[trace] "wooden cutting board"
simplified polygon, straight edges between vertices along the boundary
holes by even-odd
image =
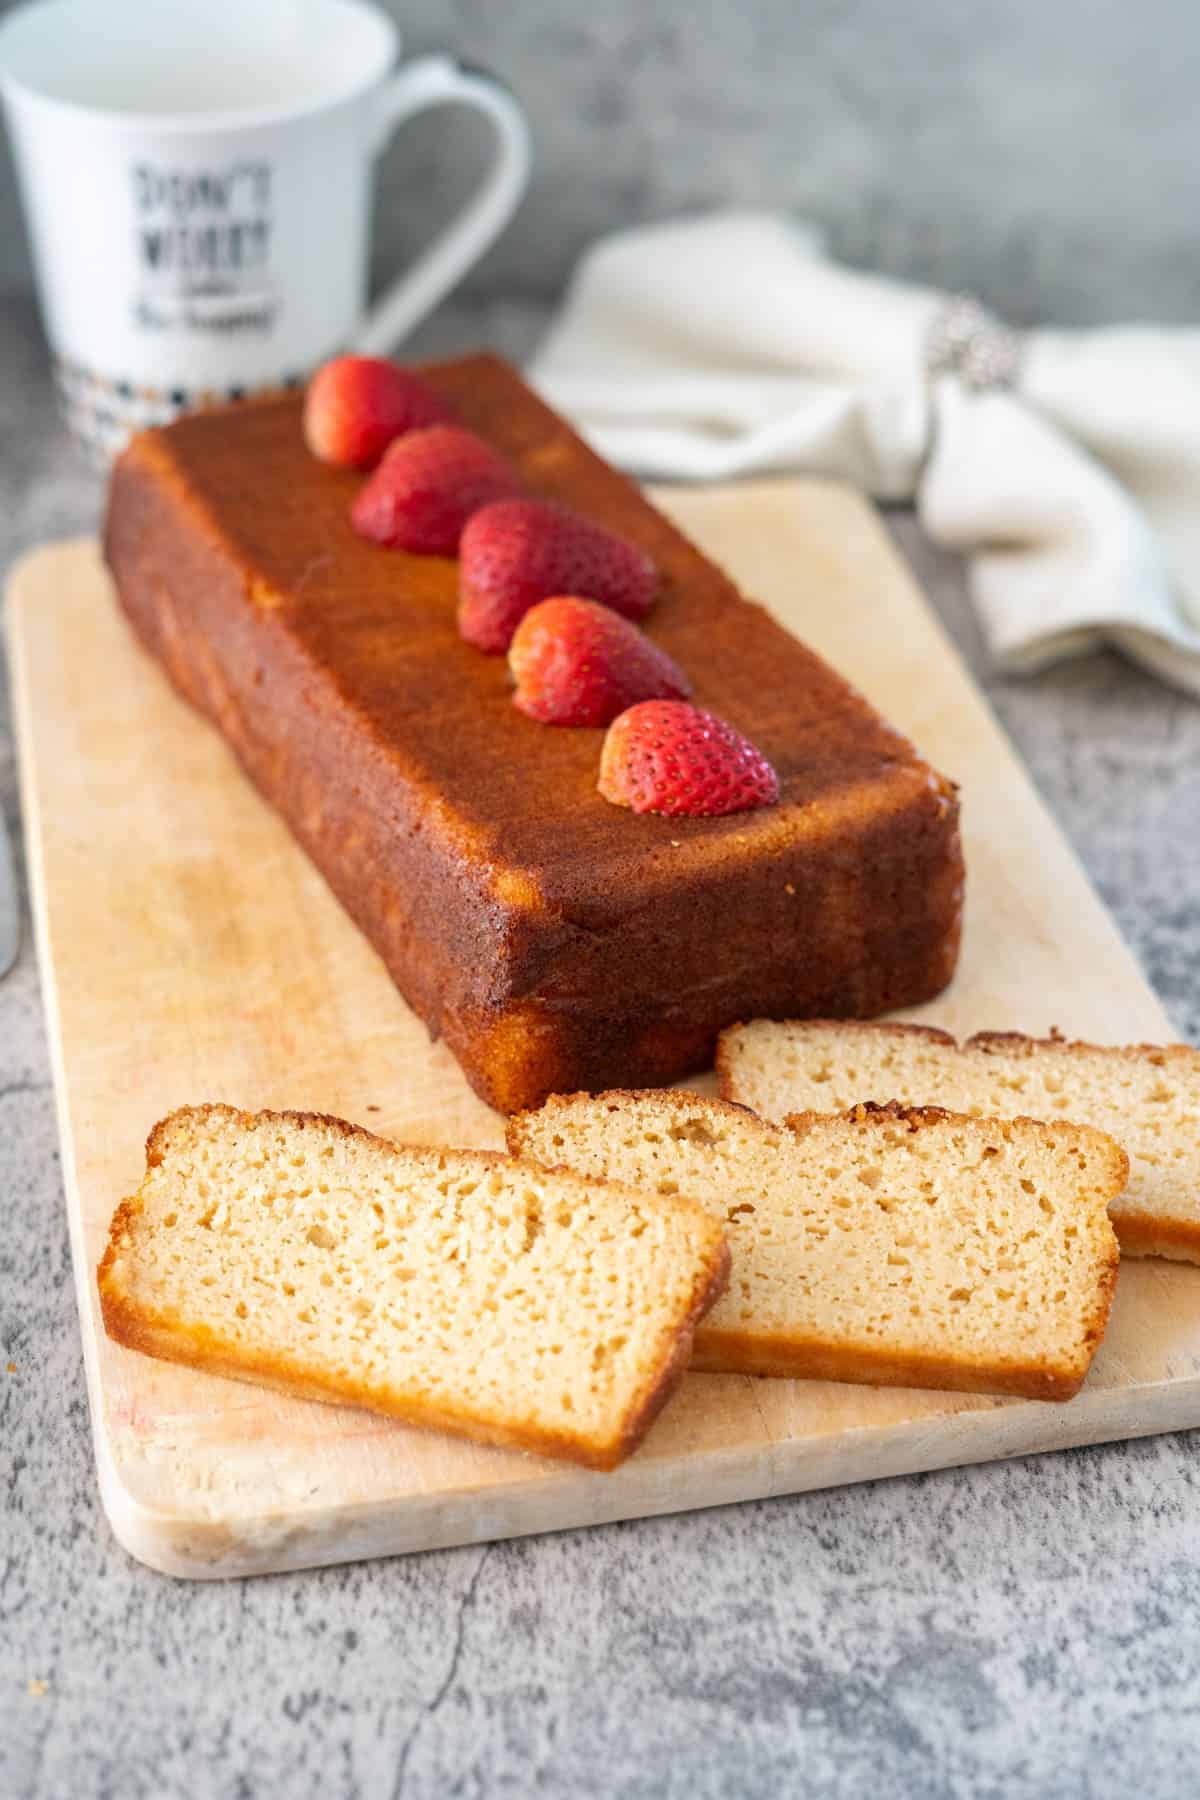
[[[1164,1430],[1200,1423],[1200,1268],[1136,1261],[1123,1267],[1109,1334],[1082,1395],[1066,1406],[824,1383],[690,1375],[638,1455],[608,1476],[399,1427],[365,1413],[300,1402],[153,1361],[108,1343],[99,1324],[94,1271],[115,1202],[139,1182],[148,1127],[176,1104],[204,1100],[332,1112],[404,1140],[500,1146],[501,1126],[400,1000],[378,960],[280,824],[240,776],[219,737],[179,702],[121,622],[94,544],[79,541],[34,552],[11,577],[10,623],[26,825],[62,1136],[64,1174],[102,1498],[118,1538],[137,1558],[176,1575],[206,1577],[278,1570],[659,1513]],[[952,991],[918,1015],[954,1029],[1058,1027],[1102,1042],[1169,1037],[1168,1021],[868,506],[833,485],[789,482],[659,495],[662,505],[753,594],[847,673],[963,787],[970,897],[963,963]]]

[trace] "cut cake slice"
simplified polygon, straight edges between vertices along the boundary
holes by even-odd
[[[710,1208],[728,1229],[733,1264],[728,1291],[697,1331],[692,1365],[700,1369],[1013,1394],[1048,1400],[1068,1399],[1079,1389],[1105,1328],[1120,1258],[1106,1208],[1125,1180],[1128,1164],[1118,1145],[1098,1131],[1066,1124],[968,1119],[936,1109],[858,1107],[844,1117],[799,1114],[780,1127],[735,1106],[678,1092],[554,1097],[539,1111],[510,1120],[508,1142],[514,1153],[670,1198],[684,1193]]]
[[[98,1279],[108,1335],[135,1350],[309,1398],[363,1406],[405,1421],[609,1469],[637,1447],[687,1365],[695,1324],[725,1283],[729,1259],[719,1221],[689,1201],[651,1201],[618,1187],[519,1165],[498,1154],[400,1147],[336,1119],[290,1113],[245,1114],[221,1105],[175,1111],[150,1134],[144,1182],[117,1210]]]
[[[1112,1219],[1124,1254],[1200,1262],[1200,1052],[1186,1045],[1105,1047],[1057,1038],[1037,1039],[1010,1032],[979,1033],[961,1046],[949,1034],[920,1025],[758,1021],[724,1032],[717,1062],[724,1096],[776,1120],[795,1110],[840,1111],[860,1100],[897,1101],[907,1105],[939,1104],[966,1113],[1003,1117],[1021,1114],[1078,1121],[1112,1133],[1125,1148],[1131,1164],[1129,1183],[1112,1207]]]

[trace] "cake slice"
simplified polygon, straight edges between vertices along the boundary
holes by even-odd
[[[243,1113],[226,1106],[200,1106],[171,1113],[149,1136],[144,1182],[117,1210],[98,1277],[108,1335],[132,1349],[305,1397],[367,1407],[395,1418],[609,1469],[636,1448],[688,1362],[694,1326],[726,1281],[728,1256],[719,1222],[688,1200],[652,1201],[617,1186],[516,1164],[497,1154],[399,1147],[337,1119],[291,1113]]]
[[[748,736],[779,774],[779,803],[717,818],[634,816],[596,791],[603,730],[547,728],[516,709],[506,662],[466,644],[457,630],[458,568],[451,559],[381,548],[356,534],[349,514],[362,477],[319,462],[304,446],[299,395],[195,414],[137,437],[113,469],[104,549],[128,620],[182,694],[222,731],[245,771],[281,815],[375,947],[409,1004],[456,1055],[475,1090],[503,1112],[536,1105],[550,1092],[665,1081],[710,1064],[720,1028],[757,1014],[868,1016],[930,998],[951,978],[958,953],[963,881],[956,792],[845,681],[737,589],[623,477],[596,457],[503,362],[478,355],[421,372],[452,414],[510,460],[530,494],[565,504],[649,554],[660,581],[645,633],[689,675],[695,702]],[[793,577],[820,586],[821,560]]]
[[[687,1193],[726,1224],[733,1258],[729,1289],[697,1331],[692,1366],[708,1370],[1015,1394],[1047,1400],[1068,1399],[1079,1389],[1104,1331],[1120,1258],[1106,1208],[1126,1180],[1127,1158],[1112,1140],[1096,1130],[1057,1122],[975,1120],[935,1109],[860,1106],[841,1118],[803,1113],[775,1126],[736,1106],[679,1093],[615,1093],[558,1098],[509,1122],[508,1141],[513,1153],[595,1178],[618,1180],[664,1201]]]
[[[1123,1254],[1200,1262],[1200,1052],[1186,1045],[1103,1047],[1058,1038],[1036,1039],[1015,1033],[980,1033],[961,1046],[945,1032],[914,1025],[760,1021],[726,1030],[719,1045],[718,1064],[723,1095],[775,1120],[797,1110],[840,1111],[860,1100],[897,1101],[907,1105],[939,1104],[966,1113],[1003,1117],[1020,1114],[1076,1120],[1110,1132],[1124,1147],[1131,1162],[1129,1183],[1111,1210]]]

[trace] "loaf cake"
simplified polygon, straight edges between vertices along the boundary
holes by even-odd
[[[969,1119],[935,1108],[857,1107],[845,1116],[800,1114],[777,1126],[739,1107],[682,1093],[629,1093],[551,1098],[542,1109],[510,1120],[507,1137],[513,1153],[592,1178],[613,1179],[668,1200],[683,1193],[710,1207],[727,1230],[732,1260],[729,1288],[697,1331],[692,1366],[706,1370],[1016,1394],[1060,1401],[1077,1392],[1105,1329],[1120,1256],[1106,1209],[1128,1174],[1125,1154],[1103,1133],[1069,1124]]]
[[[179,690],[221,729],[246,772],[288,823],[431,1031],[444,1037],[483,1099],[509,1113],[557,1091],[668,1081],[710,1062],[720,1027],[753,1015],[869,1016],[935,995],[956,967],[963,883],[955,791],[833,671],[737,590],[622,477],[591,452],[501,361],[478,355],[422,371],[460,419],[513,461],[530,492],[568,504],[651,553],[662,587],[645,629],[692,676],[695,700],[746,733],[775,766],[782,790],[778,805],[716,818],[635,817],[608,804],[595,789],[602,731],[544,728],[513,707],[506,664],[465,644],[455,630],[456,563],[377,547],[357,536],[348,517],[361,477],[320,463],[303,446],[299,396],[193,415],[136,438],[115,466],[104,539],[125,613]]]
[[[142,1187],[116,1213],[98,1279],[108,1335],[135,1350],[310,1398],[363,1406],[406,1421],[610,1469],[640,1442],[686,1367],[695,1323],[725,1284],[729,1259],[719,1222],[688,1201],[649,1200],[616,1186],[518,1165],[497,1154],[399,1147],[336,1119],[202,1106],[172,1113],[151,1132]]]
[[[1011,1032],[980,1033],[961,1045],[943,1031],[913,1025],[759,1020],[724,1032],[717,1055],[723,1095],[775,1120],[799,1109],[838,1111],[861,1099],[944,1105],[963,1112],[1005,1117],[1018,1113],[1085,1122],[1113,1134],[1127,1151],[1131,1166],[1129,1182],[1111,1210],[1123,1254],[1200,1262],[1200,1051],[1186,1045],[1106,1047],[1057,1038],[1037,1039]]]

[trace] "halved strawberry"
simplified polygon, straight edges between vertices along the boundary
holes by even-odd
[[[508,649],[517,625],[528,610],[542,600],[558,595],[584,596],[632,619],[643,618],[653,600],[658,581],[654,563],[644,551],[595,523],[552,503],[514,497],[479,510],[462,536],[458,626],[463,638],[486,652],[498,654]]]
[[[517,683],[513,703],[530,717],[549,725],[602,727],[635,702],[656,697],[682,697],[690,693],[690,682],[675,662],[631,622],[610,609],[587,599],[565,596],[543,600],[524,615],[512,639],[507,661]]]
[[[598,790],[605,799],[639,813],[697,816],[710,816],[754,809],[774,803],[779,797],[778,776],[763,754],[735,728],[718,717],[681,701],[651,700],[630,707],[611,723],[602,750]]]
[[[498,453],[471,432],[455,426],[437,425],[404,435],[392,445],[355,500],[351,515],[355,530],[379,544],[418,553],[453,555],[466,523],[477,510],[520,489],[519,474]]]
[[[364,469],[373,467],[394,439],[410,431],[451,420],[451,408],[414,373],[384,359],[346,354],[328,361],[312,377],[305,396],[303,427],[307,447],[322,461],[340,466]]]

